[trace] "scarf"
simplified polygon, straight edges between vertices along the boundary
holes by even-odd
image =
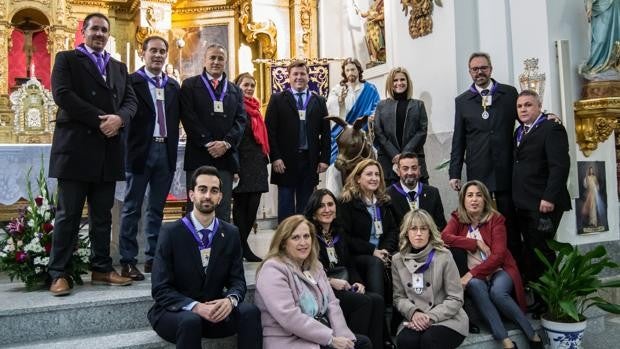
[[[244,102],[247,115],[248,114],[253,134],[256,141],[261,147],[262,152],[265,156],[269,156],[270,150],[267,132],[265,124],[262,116],[259,109],[260,103],[256,98],[252,97],[244,97]]]

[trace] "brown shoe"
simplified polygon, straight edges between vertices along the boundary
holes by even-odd
[[[53,295],[54,296],[62,296],[69,295],[71,292],[71,288],[67,279],[63,277],[60,277],[53,280],[49,290]]]
[[[141,281],[145,279],[144,275],[142,274],[135,264],[123,264],[122,267],[121,276],[124,277],[130,278],[135,281]]]
[[[152,259],[147,261],[146,260],[144,267],[144,272],[147,273],[151,273],[152,271],[153,261]]]
[[[124,286],[132,284],[132,279],[127,277],[123,277],[119,275],[116,271],[104,272],[106,273],[93,271],[92,274],[91,283],[94,285],[101,285],[120,286]]]

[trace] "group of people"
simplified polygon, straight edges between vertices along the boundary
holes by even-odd
[[[95,12],[83,20],[84,45],[57,55],[52,75],[52,92],[59,107],[50,161],[50,176],[58,179],[58,208],[49,268],[52,295],[68,295],[73,285],[67,274],[84,204],[88,200],[92,279],[93,284],[126,285],[145,277],[136,266],[138,250],[136,236],[143,202],[148,187],[145,227],[147,240],[145,272],[150,272],[155,303],[147,315],[157,334],[181,348],[200,348],[201,337],[219,337],[237,333],[238,348],[320,348],[394,348],[385,315],[386,305],[393,305],[398,327],[396,345],[401,348],[457,348],[468,334],[469,320],[463,308],[464,294],[469,297],[504,348],[515,347],[502,324],[500,314],[519,324],[535,349],[543,346],[525,316],[524,281],[536,280],[544,268],[532,252],[538,247],[550,260],[554,257],[545,240],[554,238],[563,212],[571,207],[566,185],[570,165],[566,132],[558,120],[543,113],[540,97],[533,91],[522,92],[491,79],[492,63],[487,53],[472,53],[468,63],[473,85],[457,98],[449,185],[459,192],[459,204],[447,223],[438,189],[430,185],[424,154],[428,120],[423,101],[413,99],[413,83],[405,68],[393,68],[386,82],[386,99],[380,100],[375,86],[363,80],[361,65],[354,58],[343,61],[343,80],[328,101],[309,89],[309,69],[304,61],[293,61],[288,68],[290,89],[274,94],[269,101],[264,122],[254,92],[256,80],[247,73],[230,82],[225,73],[227,58],[225,47],[215,44],[207,46],[204,73],[184,80],[182,86],[163,72],[169,43],[158,35],[145,39],[142,49],[145,65],[132,74],[104,50],[111,26],[106,16]],[[377,159],[362,159],[344,180],[340,193],[316,188],[320,173],[326,172],[333,157],[332,136],[337,137],[326,118],[329,108],[348,120],[373,113]],[[242,261],[261,261],[246,244],[262,193],[268,190],[267,164],[271,163],[271,183],[278,186],[278,227],[256,275],[255,305],[243,302],[247,290]],[[188,136],[183,166],[187,174],[188,216],[162,227],[163,209],[176,164],[180,120]],[[110,254],[111,210],[116,180],[128,181],[121,217],[120,245],[122,273],[114,271]],[[468,183],[460,183],[462,164],[466,163]],[[230,221],[232,197],[234,226]]]

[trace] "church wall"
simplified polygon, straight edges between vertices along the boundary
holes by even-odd
[[[276,41],[277,43],[277,58],[288,58],[291,54],[290,42],[291,40],[290,33],[289,2],[288,0],[253,0],[253,22],[265,22],[269,20],[273,21],[278,29]]]

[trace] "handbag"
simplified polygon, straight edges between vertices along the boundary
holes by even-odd
[[[324,313],[322,314],[317,315],[313,318],[316,320],[329,328],[331,328],[331,325],[328,317],[326,313]]]
[[[327,270],[326,273],[327,277],[330,278],[346,280],[348,283],[349,279],[349,274],[347,268],[343,266],[337,266]]]

